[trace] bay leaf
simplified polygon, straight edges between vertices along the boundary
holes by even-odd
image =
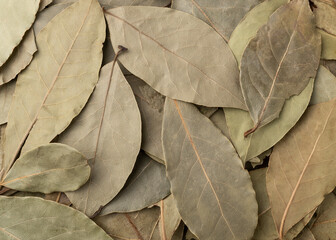
[[[235,147],[243,162],[243,163],[257,156],[270,148],[283,138],[288,131],[295,125],[305,111],[311,97],[313,90],[314,80],[311,78],[309,85],[297,96],[292,97],[285,102],[283,109],[280,114],[280,117],[267,125],[256,130],[256,131],[245,138],[244,133],[245,130],[253,127],[253,122],[248,112],[236,109],[224,108],[226,122],[230,132],[231,139]]]
[[[105,215],[116,212],[131,212],[140,210],[147,207],[151,206],[165,197],[170,194],[170,185],[169,181],[166,176],[165,166],[153,160],[144,153],[140,152],[133,170],[124,187],[113,200],[106,205],[101,211],[100,215]]]
[[[98,74],[102,58],[102,46],[105,36],[105,24],[101,8],[96,0],[80,0],[57,15],[37,36],[36,41],[39,50],[28,68],[19,75],[8,118],[8,124],[6,131],[5,153],[2,167],[7,173],[23,145],[22,153],[38,146],[49,142],[66,128],[74,117],[81,111],[93,90],[98,78]]]
[[[332,191],[336,184],[336,170],[333,163],[335,152],[334,144],[336,140],[336,130],[334,126],[336,115],[336,98],[328,102],[317,104],[309,107],[299,122],[274,148],[270,160],[266,178],[267,191],[270,198],[272,213],[281,239],[283,235],[287,233],[290,228],[318,206],[323,201],[324,195]]]
[[[22,70],[28,66],[31,61],[33,57],[33,54],[37,51],[37,47],[35,41],[35,35],[33,30],[31,27],[25,34],[20,44],[16,47],[11,55],[7,60],[0,68],[0,85],[8,82],[14,79]]]
[[[0,110],[1,108],[0,117],[0,125],[6,123],[7,121],[8,114],[10,107],[11,103],[15,88],[16,81],[12,81],[0,86]]]
[[[316,240],[316,239],[312,233],[309,229],[310,228],[306,228],[294,239],[297,240]]]
[[[0,238],[4,240],[24,239],[25,240],[43,240],[47,239],[60,240],[90,240],[94,239],[105,240],[112,240],[109,236],[91,220],[89,219],[82,213],[66,206],[53,202],[34,197],[0,197],[0,213],[2,217],[0,219],[0,225],[1,229],[0,234]]]
[[[123,187],[133,168],[140,149],[141,139],[141,120],[139,110],[131,88],[124,77],[117,63],[115,62],[104,66],[101,70],[99,81],[88,103],[81,113],[64,133],[59,137],[58,141],[76,148],[86,156],[92,169],[92,173],[89,181],[81,188],[78,191],[66,193],[69,198],[76,208],[80,210],[91,217],[101,206],[104,206],[112,200]]]
[[[12,53],[15,47],[18,46],[26,32],[31,26],[35,20],[35,16],[39,8],[40,0],[26,0],[16,1],[0,0],[0,22],[2,23],[0,26],[0,43],[1,41],[0,50],[0,67],[5,63]],[[1,81],[0,85],[3,84]]]
[[[331,193],[325,197],[325,199],[319,207],[317,218],[315,222],[311,227],[311,230],[317,240],[326,240],[333,239],[336,235],[336,198],[335,194]]]
[[[218,107],[211,107],[201,106],[197,106],[198,110],[204,115],[209,118],[218,110]]]
[[[106,8],[113,8],[123,6],[153,6],[164,7],[169,5],[171,1],[172,0],[98,0],[101,5]],[[64,3],[72,3],[78,1],[76,0],[53,0],[53,4]]]
[[[322,29],[328,33],[335,35],[336,35],[336,6],[332,6],[320,0],[312,0],[315,6],[312,8],[316,19],[316,26],[321,29]]]
[[[322,43],[322,47],[321,58],[324,59],[331,60],[335,60],[336,58],[336,35],[333,35],[326,32],[322,30],[318,30],[318,31],[321,35]]]
[[[336,97],[336,78],[328,69],[321,65],[320,66],[318,70],[317,75],[315,80],[314,89],[310,102],[310,105],[316,104],[329,101]]]
[[[321,59],[321,65],[322,65],[328,69],[332,74],[336,76],[336,60],[325,60]]]
[[[111,41],[115,51],[119,44],[126,47],[130,50],[117,59],[133,74],[140,78],[161,94],[172,98],[210,107],[222,106],[246,109],[239,84],[237,64],[231,51],[225,41],[207,24],[193,16],[173,9],[141,6],[142,7],[119,7],[105,12],[109,28]]]
[[[226,123],[226,121],[223,109],[221,108],[220,107],[210,118],[210,119],[215,126],[220,129],[223,134],[231,141],[230,135],[228,127]]]
[[[147,208],[137,212],[129,213],[116,213],[103,216],[98,216],[93,220],[108,233],[113,239],[118,240],[150,240],[154,230],[159,220],[160,214],[160,210],[156,207],[151,208]]]
[[[86,183],[89,178],[91,170],[85,157],[75,149],[63,144],[55,143],[51,143],[31,150],[20,156],[6,175],[0,185],[13,189],[21,191],[49,193],[59,191],[72,191],[76,190]]]
[[[53,0],[40,0],[39,10],[37,11],[41,11],[45,9],[48,5],[52,3]]]
[[[238,0],[234,1],[226,0],[218,0],[214,1],[202,0],[175,0],[172,4],[172,8],[189,13],[199,18],[207,23],[214,28],[219,35],[220,35],[227,43],[229,39],[232,32],[243,17],[247,13],[255,6],[264,0]]]
[[[133,75],[127,75],[126,78],[132,88],[134,94],[141,114],[142,128],[142,137],[141,148],[147,153],[160,159],[164,159],[162,145],[161,137],[163,114],[163,109],[164,105],[165,97],[161,95],[140,79]]]
[[[167,172],[168,177],[171,183],[171,191],[176,201],[177,207],[183,220],[190,230],[201,239],[247,239],[252,237],[257,221],[257,205],[250,178],[229,140],[215,127],[209,119],[200,113],[194,105],[167,98],[164,109],[163,134],[163,146]]]
[[[252,38],[254,38],[261,26],[267,23],[269,16],[277,9],[284,4],[288,2],[288,0],[265,0],[256,6],[247,13],[234,30],[231,35],[230,39],[228,43],[232,51],[235,56],[239,67],[241,60],[242,56],[246,47]]]
[[[321,38],[315,27],[314,17],[310,9],[308,1],[302,0],[294,0],[279,8],[270,17],[268,23],[259,29],[255,38],[250,41],[244,52],[241,63],[241,69],[240,80],[243,92],[244,98],[254,123],[254,127],[246,132],[245,136],[253,132],[258,128],[267,124],[278,118],[285,102],[285,100],[302,92],[309,82],[309,78],[314,78],[319,64],[319,59],[321,51]]]

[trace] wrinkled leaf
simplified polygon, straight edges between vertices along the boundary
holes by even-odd
[[[132,88],[134,94],[138,104],[139,109],[141,114],[142,126],[142,139],[141,148],[152,156],[154,156],[160,159],[164,159],[163,154],[161,138],[162,125],[163,115],[163,110],[165,98],[140,79],[132,75],[126,76],[126,78]]]
[[[320,36],[316,30],[314,21],[314,17],[310,9],[308,1],[304,0],[294,0],[289,3],[281,7],[270,16],[268,23],[259,29],[255,38],[250,41],[243,55],[241,63],[241,73],[240,77],[244,98],[254,123],[254,127],[245,133],[248,134],[278,118],[286,99],[287,99],[302,92],[309,82],[309,78],[314,78],[319,64],[319,58],[321,50],[321,41]]]
[[[256,131],[245,138],[244,135],[245,130],[253,127],[253,122],[248,112],[240,110],[225,108],[224,110],[227,124],[230,132],[230,136],[235,147],[243,162],[245,162],[257,156],[270,148],[283,138],[283,137],[296,123],[300,118],[306,109],[312,94],[314,82],[312,78],[309,84],[304,91],[297,96],[294,96],[285,102],[284,108],[280,114],[280,117],[269,124],[256,130]]]
[[[288,230],[301,219],[314,209],[323,201],[324,195],[329,193],[334,189],[336,182],[335,155],[336,130],[334,124],[336,117],[336,98],[329,102],[317,104],[310,107],[308,109],[296,126],[274,147],[266,177],[267,190],[269,195],[273,214],[280,237],[287,233]]]
[[[170,185],[169,181],[166,176],[165,170],[165,166],[153,160],[141,151],[138,156],[137,161],[135,165],[132,173],[126,183],[124,187],[114,199],[104,207],[100,215],[105,215],[116,212],[130,212],[137,211],[150,206],[154,204],[169,195],[170,191]]]
[[[144,209],[140,211],[132,213],[119,213],[111,214],[104,216],[98,216],[93,220],[108,233],[113,239],[118,240],[150,240],[154,230],[159,220],[160,214],[159,208],[155,207],[154,208]],[[154,240],[159,240],[158,238]]]
[[[90,173],[90,168],[85,157],[75,149],[63,144],[53,143],[38,147],[23,154],[14,164],[10,171],[5,175],[4,180],[0,183],[2,186],[21,191],[49,193],[59,191],[73,191],[78,189],[89,179]]]
[[[335,60],[336,58],[336,35],[333,35],[326,32],[322,30],[318,30],[318,31],[321,35],[322,43],[322,47],[321,58],[324,59]]]
[[[16,240],[20,239],[29,240],[44,240],[48,239],[57,240],[90,240],[94,239],[105,240],[111,240],[111,238],[100,228],[92,221],[80,212],[66,206],[50,201],[44,200],[40,198],[30,197],[0,197],[0,213],[2,217],[0,219],[0,238],[3,240]]]
[[[336,77],[329,71],[323,66],[321,65],[318,70],[318,72],[315,80],[314,89],[310,102],[310,105],[329,101],[336,97]]]
[[[118,59],[130,72],[143,80],[157,91],[164,95],[172,98],[210,107],[222,106],[246,109],[239,84],[237,64],[231,51],[223,39],[208,25],[195,17],[185,13],[167,8],[147,7],[121,7],[112,9],[105,13],[109,27],[112,44],[116,51],[118,44],[126,47],[130,50]]]
[[[39,6],[40,0],[26,0],[16,1],[0,0],[0,23],[1,21],[0,30],[0,67],[5,63],[12,53],[14,49],[21,41],[25,33],[31,26],[35,20],[35,16],[38,10]],[[4,83],[0,82],[0,85]]]
[[[180,215],[190,230],[196,234],[200,239],[244,239],[252,237],[257,221],[257,205],[253,188],[248,173],[244,170],[240,159],[228,139],[212,124],[210,120],[199,112],[195,106],[175,100],[166,99],[164,112],[163,133],[163,146],[166,163],[167,175],[171,183],[171,190],[176,202]]]
[[[3,124],[7,122],[8,113],[10,108],[11,103],[15,88],[16,81],[13,81],[1,86],[0,87],[0,110],[1,108],[0,115],[0,124]]]
[[[38,146],[49,142],[66,128],[74,117],[81,111],[93,90],[98,78],[98,74],[102,58],[102,46],[105,36],[105,24],[101,8],[96,0],[80,0],[56,16],[37,36],[36,41],[39,50],[29,66],[18,78],[14,95],[8,118],[8,124],[6,131],[5,153],[2,167],[7,173],[23,145],[22,153]]]
[[[15,78],[17,74],[21,72],[22,70],[28,66],[31,61],[33,57],[33,54],[37,51],[37,47],[35,41],[35,35],[33,29],[31,29],[27,31],[18,47],[14,49],[13,53],[11,55],[8,59],[0,68],[0,85],[8,82]]]
[[[139,110],[131,88],[124,77],[117,63],[116,63],[112,71],[113,62],[102,68],[99,80],[95,90],[88,103],[79,116],[67,130],[60,136],[59,141],[74,147],[84,154],[89,159],[89,163],[92,168],[91,178],[82,188],[75,192],[67,192],[67,195],[76,208],[91,216],[101,207],[105,205],[113,199],[123,187],[134,166],[138,154],[140,149],[141,139],[141,122]]]
[[[199,18],[207,23],[214,28],[219,35],[220,35],[227,43],[229,39],[232,32],[235,28],[239,22],[249,10],[259,3],[264,0],[237,0],[233,1],[229,0],[216,0],[212,1],[204,0],[174,0],[172,4],[172,8],[186,12],[195,16]]]
[[[288,2],[288,0],[267,0],[255,6],[251,11],[249,11],[237,26],[232,33],[232,34],[228,43],[240,66],[241,59],[245,49],[251,39],[254,38],[257,32],[262,25],[266,24],[270,15],[277,9],[282,5]]]
[[[316,220],[311,229],[316,239],[317,240],[326,240],[333,239],[336,235],[336,198],[335,194],[331,193],[330,194],[326,196],[325,200],[322,203],[319,208],[319,212]]]

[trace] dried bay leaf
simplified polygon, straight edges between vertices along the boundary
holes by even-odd
[[[41,11],[45,9],[48,5],[52,3],[53,0],[40,0],[39,10],[37,11]]]
[[[5,153],[2,165],[5,174],[8,171],[23,145],[23,153],[35,147],[49,142],[66,128],[74,117],[81,111],[93,90],[98,78],[98,74],[102,58],[102,46],[105,36],[105,24],[101,8],[96,0],[80,0],[63,11],[54,18],[49,23],[37,36],[36,41],[39,50],[28,68],[19,75],[13,99],[8,118],[8,125],[6,129],[6,140],[4,148]]]
[[[273,146],[285,136],[285,135],[297,122],[305,111],[307,107],[313,91],[314,80],[311,78],[309,85],[298,96],[294,96],[287,100],[286,101],[279,117],[272,122],[256,130],[256,131],[245,138],[244,133],[245,130],[253,127],[253,122],[248,112],[236,109],[224,108],[227,125],[229,129],[231,139],[235,147],[243,162],[243,163],[259,155]]]
[[[99,81],[88,103],[81,113],[64,133],[60,137],[58,141],[76,148],[86,156],[92,169],[92,173],[89,181],[81,188],[74,192],[66,192],[67,195],[76,208],[80,210],[91,217],[101,206],[104,206],[114,198],[123,187],[134,166],[138,154],[140,149],[141,139],[141,120],[139,110],[131,88],[124,77],[117,63],[115,62],[104,66],[101,70]]]
[[[151,240],[152,235],[155,228],[159,220],[160,214],[160,210],[156,207],[145,209],[140,211],[131,213],[119,213],[111,214],[104,216],[98,216],[93,220],[108,233],[113,239],[118,240]]]
[[[255,38],[250,41],[242,57],[240,80],[243,92],[244,98],[254,123],[254,127],[246,132],[245,136],[253,132],[260,127],[265,125],[278,118],[286,99],[294,95],[298,95],[308,84],[310,78],[314,78],[319,64],[319,58],[321,51],[321,39],[315,27],[314,17],[310,9],[308,1],[302,0],[293,0],[287,4],[283,5],[270,16],[268,23],[259,29]]]
[[[328,33],[335,35],[336,35],[336,6],[332,6],[320,0],[312,0],[313,4],[314,2],[314,7],[312,8],[316,19],[316,24],[318,28],[322,29]]]
[[[220,108],[210,117],[210,119],[216,127],[220,129],[223,134],[231,141],[229,130],[227,125],[225,117],[224,110]]]
[[[171,1],[172,0],[98,0],[102,7],[109,8],[113,8],[123,6],[153,6],[164,7],[169,5]],[[78,1],[76,0],[53,0],[53,4],[64,3],[72,3]]]
[[[313,234],[309,229],[310,228],[306,228],[294,239],[297,240],[316,240],[316,239]]]
[[[0,50],[0,67],[5,63],[12,53],[15,47],[18,46],[26,32],[31,26],[35,20],[35,16],[39,8],[40,0],[26,0],[16,1],[0,0],[0,22],[2,23],[0,26],[0,43],[1,41]],[[0,85],[3,84],[1,81]]]
[[[299,122],[274,148],[271,156],[268,170],[266,176],[266,181],[267,189],[271,204],[272,212],[280,237],[287,233],[289,229],[301,219],[316,208],[323,200],[324,196],[333,190],[336,184],[336,171],[334,161],[335,150],[334,146],[336,134],[334,126],[336,115],[336,98],[329,102],[317,104],[310,107],[308,109]]]
[[[2,217],[0,219],[0,238],[4,240],[24,239],[25,240],[43,240],[47,239],[58,240],[90,240],[94,239],[105,240],[111,240],[111,238],[99,227],[82,213],[66,206],[53,202],[34,197],[0,197],[0,213]]]
[[[200,113],[194,105],[174,100],[166,99],[164,111],[163,132],[163,146],[166,163],[167,175],[171,183],[171,190],[176,202],[180,215],[190,230],[196,234],[200,239],[247,239],[252,237],[257,221],[257,204],[249,175],[243,168],[241,161],[230,142],[212,123],[209,119]]]
[[[315,80],[314,89],[310,102],[310,105],[329,101],[336,97],[336,77],[327,69],[323,66],[321,65],[318,70],[317,75]]]
[[[237,60],[239,67],[240,65],[241,59],[245,49],[251,39],[254,38],[261,26],[267,23],[269,16],[277,9],[282,5],[288,2],[288,0],[267,0],[255,6],[251,11],[249,11],[237,26],[232,33],[232,34],[228,43],[231,49]]]
[[[142,137],[141,148],[147,153],[160,159],[164,159],[162,145],[161,137],[163,114],[163,109],[164,105],[165,97],[161,95],[140,79],[133,75],[127,75],[126,78],[132,88],[134,94],[141,114],[142,126]]]
[[[325,60],[321,59],[321,65],[322,65],[328,69],[332,74],[336,76],[336,60]]]
[[[105,12],[110,32],[111,42],[116,51],[118,44],[127,47],[130,51],[120,56],[119,60],[130,72],[143,80],[157,91],[164,95],[172,98],[210,107],[230,107],[246,109],[239,84],[237,64],[231,51],[225,41],[206,23],[188,14],[168,8],[146,7],[120,7]]]
[[[336,58],[336,35],[333,35],[326,32],[322,30],[318,30],[318,31],[321,35],[322,43],[322,47],[321,58],[324,59],[331,60],[335,60]]]
[[[244,16],[248,12],[257,4],[264,0],[238,0],[234,1],[226,0],[218,0],[214,1],[202,0],[175,0],[172,4],[172,8],[189,13],[199,18],[207,23],[214,28],[219,35],[220,35],[227,43],[229,39],[232,32],[235,28],[239,22]]]
[[[197,106],[198,110],[204,115],[209,118],[218,110],[218,107],[211,107],[201,106]]]
[[[165,166],[153,160],[144,153],[140,152],[138,156],[137,161],[135,165],[132,173],[126,183],[124,187],[113,200],[106,205],[101,211],[100,215],[105,215],[116,212],[131,212],[140,210],[147,207],[151,206],[156,203],[170,194],[170,185],[169,181],[166,176]]]
[[[8,114],[10,107],[12,99],[14,93],[16,81],[12,81],[10,82],[0,86],[0,110],[1,108],[0,117],[0,125],[6,123],[7,121]]]
[[[13,189],[21,191],[49,193],[59,191],[74,191],[81,187],[89,178],[91,170],[85,157],[75,149],[63,144],[55,143],[44,145],[24,153],[14,164],[8,173],[4,176],[4,180],[0,184],[1,185]]]
[[[35,35],[33,30],[31,27],[25,34],[20,44],[16,47],[11,55],[7,60],[0,68],[0,85],[8,82],[15,78],[17,74],[21,72],[22,70],[28,66],[31,61],[33,57],[33,54],[37,51],[37,47],[35,41]]]
[[[325,197],[325,199],[319,207],[318,212],[317,218],[313,225],[311,226],[311,230],[317,240],[326,240],[333,239],[336,235],[336,198],[335,194],[331,193]]]

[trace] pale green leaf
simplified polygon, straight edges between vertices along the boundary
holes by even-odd
[[[0,115],[0,124],[3,124],[7,122],[8,113],[10,108],[11,103],[15,88],[16,82],[17,81],[12,81],[10,82],[0,86],[0,110],[1,108]]]
[[[143,80],[161,94],[172,98],[210,107],[230,107],[246,109],[239,84],[237,64],[233,55],[225,41],[207,24],[189,14],[168,8],[148,7],[121,7],[112,9],[105,13],[109,27],[112,44],[115,51],[119,45],[129,48],[128,52],[120,56],[119,60],[130,72]]]
[[[322,30],[318,30],[321,35],[322,43],[322,49],[321,58],[324,59],[331,60],[335,60],[336,58],[336,36],[328,33]]]
[[[90,175],[90,168],[85,157],[75,149],[63,144],[53,143],[44,145],[29,151],[22,155],[15,163],[8,173],[4,176],[4,180],[0,184],[1,185],[13,189],[21,191],[49,193],[59,191],[59,192],[76,190],[86,183]]]
[[[44,200],[40,198],[30,197],[0,197],[0,239],[5,240],[44,240],[48,239],[57,240],[91,240],[95,239],[104,240],[112,240],[109,236],[91,220],[82,213],[71,208],[51,201]]]

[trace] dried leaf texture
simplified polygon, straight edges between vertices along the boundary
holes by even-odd
[[[310,228],[306,228],[294,239],[297,240],[316,240],[316,239],[313,234],[309,229]]]
[[[336,78],[328,69],[321,65],[318,70],[318,72],[315,80],[314,89],[310,102],[310,105],[329,101],[336,97]]]
[[[336,35],[330,34],[322,30],[318,30],[318,31],[321,35],[322,39],[322,48],[321,59],[334,60],[336,59]]]
[[[122,7],[113,9],[105,13],[110,31],[112,44],[116,51],[118,44],[126,47],[130,50],[119,58],[120,62],[132,73],[143,80],[157,91],[166,96],[188,102],[211,107],[223,106],[246,109],[239,84],[237,64],[231,51],[223,39],[206,23],[188,14],[168,8],[146,7]]]
[[[167,175],[171,183],[171,190],[176,202],[181,217],[191,231],[201,239],[248,239],[252,237],[257,221],[257,204],[249,175],[243,168],[241,161],[228,139],[214,126],[210,120],[199,112],[195,106],[175,100],[166,99],[164,112],[163,133],[163,146],[166,163]]]
[[[242,57],[240,79],[245,100],[251,116],[254,122],[254,128],[247,132],[246,134],[252,133],[256,129],[278,118],[286,99],[294,95],[298,95],[307,85],[310,78],[314,78],[318,67],[321,50],[321,42],[320,35],[316,32],[314,17],[309,7],[308,1],[302,0],[295,0],[281,7],[271,15],[267,24],[260,28],[255,38],[250,41]]]
[[[264,0],[238,0],[234,1],[226,0],[217,0],[213,1],[203,0],[177,0],[173,1],[172,8],[186,12],[195,16],[201,19],[207,23],[211,26],[228,42],[229,39],[232,32],[240,21],[248,11]]]
[[[59,192],[76,190],[89,180],[90,172],[90,168],[86,159],[83,155],[76,150],[66,145],[56,143],[52,143],[37,148],[27,152],[18,159],[0,184],[6,187],[17,190],[22,191],[49,193],[59,191]]]
[[[311,211],[315,209],[323,200],[324,196],[333,190],[336,184],[336,170],[335,157],[336,130],[335,126],[336,116],[336,98],[334,100],[312,106],[308,109],[300,121],[274,148],[270,159],[270,163],[266,178],[267,189],[270,199],[273,215],[280,237],[284,235],[290,228]]]
[[[116,212],[131,212],[140,210],[147,207],[151,206],[156,203],[170,194],[170,183],[166,176],[165,166],[153,160],[144,153],[140,152],[138,156],[137,161],[135,165],[132,173],[128,179],[124,187],[113,200],[106,205],[102,210],[100,215],[105,215]]]
[[[1,108],[0,117],[0,125],[6,123],[7,121],[8,114],[10,107],[13,95],[15,90],[15,86],[16,82],[14,81],[13,81],[1,86],[0,87],[0,110]]]
[[[83,111],[68,129],[60,137],[58,141],[69,145],[77,149],[81,152],[89,159],[89,163],[92,168],[92,172],[90,180],[82,188],[75,192],[67,192],[67,195],[76,208],[90,216],[94,214],[100,207],[105,205],[112,200],[123,187],[134,166],[138,154],[140,149],[141,139],[141,124],[140,113],[134,96],[131,88],[124,77],[117,63],[116,63],[112,71],[113,62],[102,68],[99,81],[93,94]]]
[[[105,240],[111,240],[111,238],[100,228],[92,221],[80,212],[66,206],[49,201],[34,197],[0,197],[0,212],[1,216],[0,223],[0,238],[3,240],[17,240],[21,239],[28,240],[43,240],[47,239],[58,240],[90,240],[94,239]]]
[[[320,0],[313,0],[314,5],[313,9],[316,19],[316,23],[317,27],[331,34],[336,35],[336,6],[332,6]]]
[[[39,50],[29,67],[19,75],[8,119],[8,125],[6,131],[5,156],[2,166],[6,173],[24,144],[23,152],[49,142],[66,128],[74,117],[81,111],[93,90],[98,78],[99,69],[102,59],[102,44],[105,38],[105,23],[102,11],[99,4],[96,0],[82,0],[69,7],[54,18],[48,24],[37,36],[36,41]]]
[[[2,23],[0,26],[0,43],[1,41],[0,50],[0,67],[5,63],[12,53],[14,49],[21,41],[25,33],[31,26],[35,20],[35,16],[38,10],[39,6],[40,0],[26,0],[16,1],[0,0],[0,22]],[[1,81],[0,85],[3,84]]]
[[[33,30],[31,27],[31,29],[27,31],[22,40],[20,44],[16,47],[11,55],[7,60],[0,68],[0,85],[8,82],[15,78],[17,74],[19,74],[22,70],[28,66],[31,61],[33,57],[33,54],[37,51],[37,47],[35,41],[35,35]]]

